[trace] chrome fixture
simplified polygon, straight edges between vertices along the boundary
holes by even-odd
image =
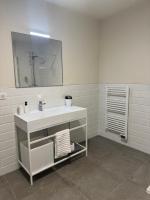
[[[39,111],[43,111],[43,106],[47,103],[43,101],[39,101],[39,105],[38,108],[39,106]]]

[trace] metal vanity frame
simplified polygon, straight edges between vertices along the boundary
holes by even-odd
[[[39,142],[50,139],[55,137],[55,134],[50,135],[39,138],[40,139],[31,140],[31,136],[30,138],[31,133],[35,133],[34,132],[28,131],[26,132],[27,142],[28,153],[29,161],[29,170],[25,167],[18,155],[18,161],[22,168],[27,172],[30,177],[30,184],[33,185],[33,176],[45,170],[55,166],[69,159],[85,152],[86,156],[88,155],[88,144],[87,127],[87,110],[85,109],[83,113],[83,115],[81,118],[81,114],[79,118],[77,117],[76,117],[70,121],[65,121],[65,118],[64,121],[60,123],[56,123],[43,128],[43,130],[64,124],[69,124],[69,129],[71,134],[73,134],[72,131],[83,128],[85,129],[84,133],[85,141],[85,145],[77,143],[75,143],[81,147],[81,150],[78,151],[70,154],[68,156],[64,157],[61,159],[57,161],[50,165],[36,171],[37,172],[32,172],[31,168],[32,164],[31,157],[31,145],[32,145]],[[84,119],[85,123],[81,125],[76,126],[72,128],[70,128],[70,123],[77,120],[82,120],[80,119]],[[16,132],[18,128],[21,129],[21,127],[16,123],[15,122],[16,126]],[[21,134],[21,132],[17,132],[17,134]],[[20,145],[20,141],[18,141],[18,145]],[[20,146],[19,147],[20,149]]]

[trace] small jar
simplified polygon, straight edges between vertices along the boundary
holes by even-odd
[[[65,96],[65,106],[69,106],[67,107],[72,106],[72,96]]]
[[[17,114],[20,115],[24,114],[24,107],[21,105],[20,104],[17,108]]]

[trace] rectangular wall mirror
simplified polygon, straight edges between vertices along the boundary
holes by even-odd
[[[36,87],[41,87],[58,86],[63,85],[63,75],[62,52],[62,43],[61,41],[48,38],[46,38],[35,36],[31,36],[31,35],[14,32],[11,33],[12,37],[12,42],[14,62],[14,66],[16,85],[17,88]]]

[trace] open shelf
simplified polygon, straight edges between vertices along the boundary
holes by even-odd
[[[67,155],[60,158],[54,159],[54,163],[56,164],[60,162],[58,161],[64,160],[66,158],[70,158],[73,157],[71,156],[75,154],[78,155],[75,153],[82,153],[83,150],[86,150],[86,147],[83,146],[78,143],[75,143],[75,150],[73,151]]]
[[[33,138],[30,142],[30,144],[34,144],[39,142],[42,141],[56,137],[55,136],[55,134],[50,134],[52,135],[44,136],[45,137],[41,136],[40,138],[40,136],[36,138]],[[80,125],[69,129],[70,131],[71,132],[78,129],[83,128],[87,126],[87,124],[82,124],[84,125]]]

